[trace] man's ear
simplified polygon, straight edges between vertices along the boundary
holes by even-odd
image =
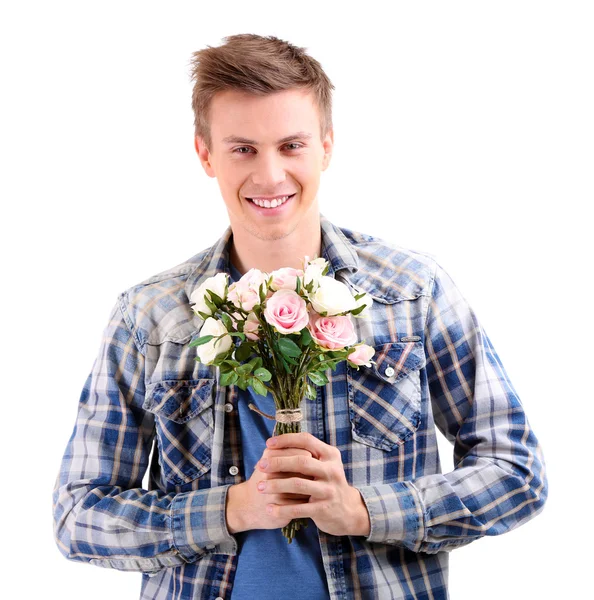
[[[323,141],[324,155],[322,163],[322,171],[325,171],[329,165],[332,155],[334,140],[333,133],[333,129],[331,128],[326,135]]]
[[[206,173],[210,177],[217,177],[211,163],[211,155],[202,138],[196,135],[194,139],[194,144],[196,152],[201,163]]]

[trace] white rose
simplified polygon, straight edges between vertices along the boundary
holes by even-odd
[[[207,290],[212,291],[222,299],[225,300],[226,298],[228,279],[228,274],[224,272],[221,272],[216,275],[207,279],[195,290],[191,293],[190,301],[195,304],[191,307],[197,315],[199,311],[212,316],[212,312],[205,302],[205,297]],[[210,301],[210,296],[207,297]]]
[[[213,339],[206,343],[196,347],[199,360],[204,364],[211,364],[219,355],[224,354],[232,347],[232,336],[226,335],[219,340]],[[204,323],[200,331],[200,337],[208,335],[218,336],[228,332],[223,323],[216,319],[209,317]]]
[[[319,313],[326,313],[326,316],[333,316],[343,312],[351,310],[355,308],[357,304],[349,288],[343,283],[329,276],[322,276],[319,280],[319,286],[315,292],[309,294],[309,299],[315,311]]]
[[[308,262],[305,269],[303,279],[304,287],[307,287],[312,281],[313,283],[312,292],[316,291],[319,285],[320,279],[324,276],[322,275],[328,264],[325,259],[320,257]]]
[[[368,318],[370,315],[370,308],[373,303],[373,299],[368,293],[364,293],[366,294],[358,300],[356,300],[356,308],[364,304],[365,307],[361,312],[355,315],[351,315],[355,318]]]

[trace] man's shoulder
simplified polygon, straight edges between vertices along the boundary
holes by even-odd
[[[186,341],[193,331],[193,314],[190,308],[186,287],[188,277],[200,267],[211,248],[206,248],[190,258],[174,266],[158,272],[127,288],[118,297],[129,326],[134,332],[141,346],[148,344],[159,344],[165,341]]]
[[[364,289],[374,296],[388,302],[393,302],[406,299],[413,299],[422,295],[430,295],[437,265],[437,260],[435,255],[427,251],[398,244],[381,237],[343,227],[339,227],[340,231],[356,252],[358,261],[358,270],[351,278],[352,282]]]

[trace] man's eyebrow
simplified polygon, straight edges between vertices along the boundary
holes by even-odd
[[[298,139],[312,139],[312,133],[302,132],[298,132],[288,136],[277,141],[277,144],[286,143]],[[233,144],[237,143],[254,145],[258,145],[258,142],[253,140],[236,136],[228,136],[223,139],[223,143]]]

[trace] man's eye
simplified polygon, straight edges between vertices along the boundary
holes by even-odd
[[[252,150],[252,148],[245,146],[243,147],[239,147],[234,150],[235,153],[244,154],[250,153]],[[289,150],[296,150],[301,148],[303,144],[297,143],[289,143],[283,147]]]

